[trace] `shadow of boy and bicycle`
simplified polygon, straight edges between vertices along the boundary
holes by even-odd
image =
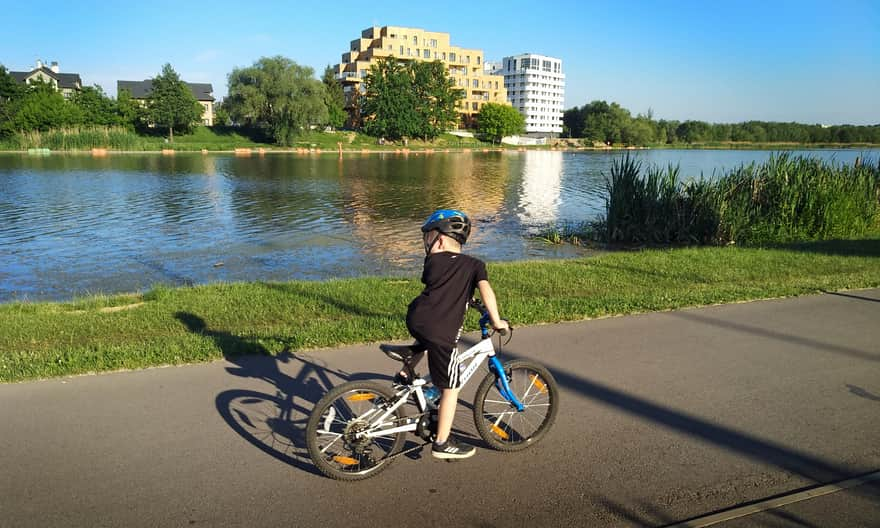
[[[190,332],[212,339],[230,365],[226,370],[232,376],[264,382],[270,386],[267,391],[248,388],[229,389],[218,394],[214,400],[217,411],[231,429],[259,450],[293,467],[315,474],[319,474],[310,459],[306,446],[305,429],[310,414],[318,401],[333,387],[347,381],[362,380],[391,380],[391,375],[375,372],[353,373],[330,367],[321,359],[306,354],[291,352],[288,348],[279,354],[272,354],[259,342],[227,332],[212,330],[201,317],[187,312],[179,312],[174,315]],[[416,452],[407,456],[416,460],[420,455]],[[465,404],[464,409],[471,410],[471,405]],[[408,441],[407,448],[417,444]]]

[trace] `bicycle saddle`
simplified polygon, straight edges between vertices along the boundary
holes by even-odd
[[[406,363],[412,358],[415,353],[411,345],[401,345],[381,344],[379,347],[389,358]]]

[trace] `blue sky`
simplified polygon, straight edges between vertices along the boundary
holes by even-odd
[[[880,124],[880,0],[691,2],[687,1],[628,2],[546,1],[418,2],[410,1],[356,2],[335,0],[328,2],[164,2],[119,3],[78,1],[5,2],[0,19],[0,63],[12,70],[29,70],[37,58],[59,62],[63,71],[80,73],[85,84],[98,84],[115,96],[116,79],[137,80],[153,76],[169,61],[186,81],[213,83],[216,96],[226,94],[226,76],[234,67],[247,66],[263,55],[284,55],[321,73],[327,64],[335,64],[361,30],[372,25],[400,25],[450,33],[453,45],[483,49],[488,61],[528,51],[562,58],[567,80],[565,108],[600,99],[618,102],[634,114],[652,111],[655,118],[734,123],[750,119],[835,124]]]

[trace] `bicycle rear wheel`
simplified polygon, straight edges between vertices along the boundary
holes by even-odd
[[[311,459],[320,472],[331,478],[339,480],[361,480],[372,476],[387,468],[392,461],[389,457],[399,451],[405,443],[405,433],[401,432],[366,439],[362,434],[371,431],[370,422],[384,412],[385,405],[393,399],[394,393],[388,388],[371,381],[353,381],[337,386],[329,392],[317,403],[310,416],[306,429],[306,443]],[[379,427],[388,428],[400,425],[405,420],[402,405]]]
[[[474,402],[474,418],[476,427],[482,439],[494,448],[503,451],[516,451],[528,448],[542,438],[552,426],[558,411],[559,399],[559,390],[557,382],[546,368],[536,363],[525,360],[514,360],[504,364],[504,371],[511,391],[524,406],[524,411],[518,411],[515,406],[502,396],[500,380],[496,374],[490,372],[482,381],[477,390]]]

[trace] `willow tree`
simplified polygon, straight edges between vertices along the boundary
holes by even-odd
[[[267,133],[276,143],[289,146],[293,144],[295,137],[312,126],[327,124],[329,119],[328,109],[325,103],[326,90],[321,81],[314,78],[314,69],[299,65],[290,59],[280,56],[261,58],[250,67],[234,69],[228,76],[228,95],[223,104],[234,123],[260,129]]]

